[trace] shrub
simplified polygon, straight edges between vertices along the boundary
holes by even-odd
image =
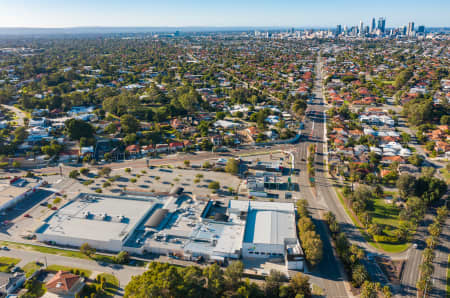
[[[218,191],[216,190],[220,189],[220,183],[216,181],[212,181],[208,184],[208,188],[214,190]]]
[[[80,174],[77,170],[72,170],[69,174],[69,178],[76,179],[77,179]]]

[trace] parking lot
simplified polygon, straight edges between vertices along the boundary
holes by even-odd
[[[54,192],[44,189],[39,189],[28,197],[28,198],[18,203],[14,208],[10,209],[1,215],[0,220],[1,220],[0,233],[11,238],[16,240],[27,234],[29,234],[40,225],[42,220],[54,211],[45,206],[40,205],[46,202],[53,197]]]

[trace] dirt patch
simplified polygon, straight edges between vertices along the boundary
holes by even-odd
[[[395,261],[391,260],[388,258],[376,258],[376,260],[380,267],[386,275],[391,283],[396,284],[400,284],[401,275],[404,264],[404,260]]]

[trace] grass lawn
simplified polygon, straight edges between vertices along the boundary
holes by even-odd
[[[102,274],[97,275],[103,278],[105,278],[105,286],[104,290],[107,295],[110,296],[114,296],[116,291],[119,287],[119,281],[114,275],[106,273],[102,273]]]
[[[34,278],[25,282],[25,287],[28,291],[28,293],[27,297],[40,297],[44,295],[46,291],[46,290],[45,286],[43,282],[41,282],[35,278]]]
[[[370,213],[374,222],[385,227],[383,230],[384,234],[391,237],[395,237],[395,230],[399,227],[400,221],[399,216],[400,208],[394,205],[387,203],[382,199],[375,199],[374,202],[373,209]],[[403,251],[409,247],[409,243],[401,243],[377,242],[378,245],[384,250],[388,252],[399,252]]]
[[[21,259],[5,257],[0,257],[0,272],[8,272],[21,261]]]
[[[9,246],[13,248],[25,250],[31,250],[43,253],[52,254],[69,257],[91,260],[106,262],[110,263],[114,263],[114,257],[112,256],[99,254],[95,254],[90,257],[78,251],[67,250],[56,248],[42,246],[26,244],[19,243],[6,241],[1,241],[1,245]]]
[[[36,262],[31,262],[22,267],[22,269],[26,274],[26,276],[27,278],[31,276],[32,274],[40,269],[41,269],[42,265],[41,265]]]
[[[441,169],[440,168],[440,172],[444,178],[447,184],[450,184],[450,173],[445,167]]]
[[[375,199],[374,202],[373,210],[368,212],[371,214],[373,222],[378,224],[387,225],[388,228],[383,231],[386,235],[390,236],[394,236],[394,231],[398,226],[400,221],[398,217],[399,212],[399,208],[390,204],[386,204],[382,199]],[[361,225],[359,221],[354,214],[345,203],[345,200],[339,188],[335,188],[336,193],[339,199],[345,210],[352,220],[353,224],[358,228],[367,242],[371,245],[378,249],[383,251],[392,253],[401,252],[405,250],[409,247],[410,243],[400,243],[378,242],[374,241],[371,236],[368,235],[365,229]]]
[[[76,268],[74,267],[70,267],[58,265],[49,265],[47,268],[48,271],[52,271],[56,272],[60,270],[72,272],[76,270],[80,272],[80,274],[86,276],[84,277],[89,277],[92,275],[92,271],[87,269]]]
[[[390,85],[394,84],[395,81],[391,80],[384,80],[381,82],[385,85]]]
[[[89,257],[82,253],[78,251],[65,250],[56,248],[47,247],[28,244],[16,243],[17,242],[2,241],[1,244],[4,245],[10,246],[14,248],[25,250],[31,250],[43,253],[59,255],[68,257],[72,257],[86,259],[90,259]]]

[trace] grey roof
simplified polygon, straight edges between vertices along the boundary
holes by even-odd
[[[145,227],[152,228],[157,228],[165,218],[169,212],[169,210],[167,209],[157,209],[150,217],[146,223],[144,225]]]

